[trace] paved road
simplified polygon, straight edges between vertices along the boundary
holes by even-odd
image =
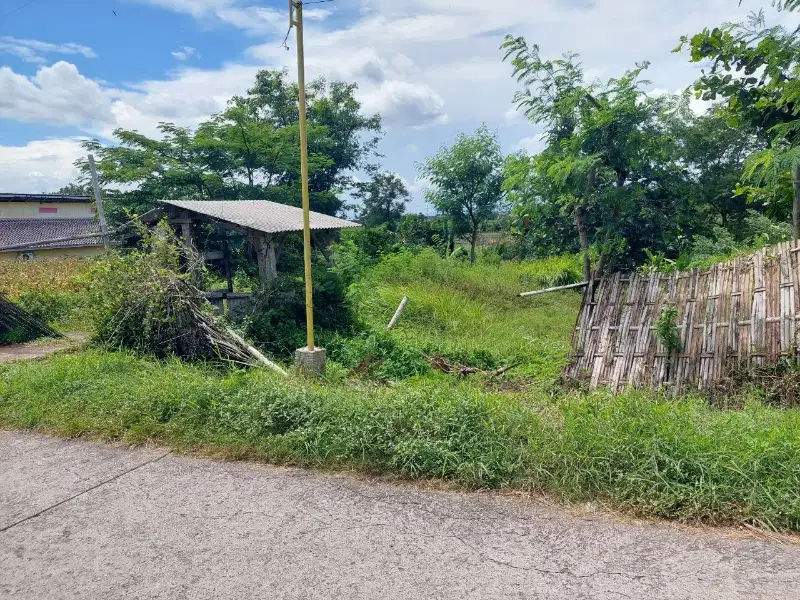
[[[554,508],[489,495],[431,491],[292,469],[176,457],[159,450],[128,450],[106,445],[0,431],[0,597],[18,600],[60,598],[122,599],[163,598],[177,599],[326,598],[358,599],[509,598],[565,599],[664,598],[708,599],[800,598],[800,547],[663,525],[634,525],[598,518],[572,516]]]

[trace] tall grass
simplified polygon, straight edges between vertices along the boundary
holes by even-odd
[[[354,287],[352,297],[360,318],[375,329],[383,329],[403,296],[409,296],[410,302],[393,335],[401,344],[421,349],[425,354],[440,353],[476,366],[493,367],[514,364],[521,365],[513,373],[545,379],[559,375],[567,354],[570,337],[581,301],[581,292],[564,292],[529,298],[517,298],[519,292],[578,281],[580,277],[580,261],[572,255],[522,263],[480,262],[475,265],[460,261],[443,259],[431,250],[416,254],[404,253],[387,257],[368,273],[364,281]]]
[[[134,442],[154,440],[186,449],[200,447],[233,456],[250,456],[302,465],[347,466],[370,472],[391,472],[407,477],[445,478],[470,487],[514,487],[546,493],[569,500],[600,500],[644,514],[707,522],[757,522],[781,530],[800,530],[800,410],[778,410],[753,403],[737,413],[712,410],[702,400],[690,398],[676,401],[642,393],[549,396],[539,391],[524,397],[485,393],[464,384],[443,386],[406,382],[390,388],[369,385],[319,384],[280,378],[261,371],[226,374],[177,362],[156,362],[121,354],[89,352],[79,355],[61,355],[42,362],[0,366],[0,427],[33,427],[68,435],[91,434]]]
[[[91,267],[93,261],[83,258],[54,258],[50,259],[0,261],[0,291],[12,299],[31,293],[72,293],[81,291],[86,287],[80,278],[87,273]]]

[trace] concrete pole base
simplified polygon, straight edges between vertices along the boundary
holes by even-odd
[[[326,359],[326,350],[323,348],[315,348],[313,351],[306,347],[295,350],[295,365],[298,371],[305,374],[316,376],[320,376],[325,373]]]

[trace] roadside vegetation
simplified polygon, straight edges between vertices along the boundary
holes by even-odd
[[[776,410],[754,402],[737,411],[716,411],[700,398],[669,399],[644,393],[551,394],[541,389],[522,395],[487,392],[457,380],[406,381],[392,387],[350,381],[318,383],[275,376],[267,371],[224,372],[174,361],[160,362],[127,354],[90,351],[75,355],[62,355],[43,362],[0,366],[0,424],[5,427],[35,428],[68,436],[89,435],[132,443],[155,442],[229,458],[254,458],[285,463],[450,480],[467,487],[494,488],[510,486],[570,501],[593,500],[642,514],[713,523],[749,523],[780,530],[800,530],[800,410]]]
[[[475,488],[513,487],[567,501],[597,501],[638,514],[709,523],[746,523],[777,530],[800,531],[800,409],[778,405],[746,375],[721,403],[696,394],[678,398],[647,391],[587,392],[560,381],[581,299],[575,290],[519,299],[519,292],[573,284],[617,270],[667,271],[702,266],[800,235],[799,37],[779,27],[769,28],[762,13],[749,22],[708,29],[681,41],[691,61],[711,64],[692,91],[713,104],[703,116],[692,112],[688,96],[651,93],[643,64],[608,80],[588,83],[579,57],[568,53],[553,61],[526,39],[507,37],[502,49],[521,87],[515,104],[543,133],[543,151],[503,156],[496,134],[484,127],[462,135],[417,166],[436,216],[405,214],[410,195],[402,178],[377,165],[380,115],[363,115],[352,83],[315,81],[309,112],[312,210],[356,218],[364,224],[313,255],[315,314],[318,338],[330,357],[325,379],[314,381],[224,362],[215,351],[182,351],[197,332],[175,318],[176,297],[162,281],[192,282],[192,304],[221,332],[233,327],[271,359],[290,367],[293,349],[305,345],[302,249],[299,238],[286,240],[279,255],[277,279],[262,291],[251,249],[241,236],[200,226],[195,237],[199,252],[231,249],[234,289],[255,293],[248,315],[232,323],[212,314],[199,289],[218,289],[226,279],[218,265],[189,261],[194,254],[162,223],[158,240],[141,228],[137,246],[91,261],[0,263],[0,291],[59,329],[90,328],[91,346],[34,363],[0,365],[0,425],[136,443],[158,443],[219,456],[440,479]],[[296,88],[285,72],[260,71],[251,90],[194,130],[162,122],[158,141],[132,131],[116,130],[117,147],[86,142],[98,161],[110,218],[118,223],[152,208],[158,199],[265,199],[297,205],[299,188]],[[800,367],[794,358],[770,372],[795,386]],[[386,327],[403,296],[410,300],[395,330]],[[660,325],[674,345],[674,314],[667,314]],[[81,192],[85,179],[63,191]],[[360,205],[345,204],[345,189]]]

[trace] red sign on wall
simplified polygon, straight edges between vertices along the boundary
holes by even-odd
[[[38,212],[41,214],[55,214],[59,211],[57,207],[39,207]]]

